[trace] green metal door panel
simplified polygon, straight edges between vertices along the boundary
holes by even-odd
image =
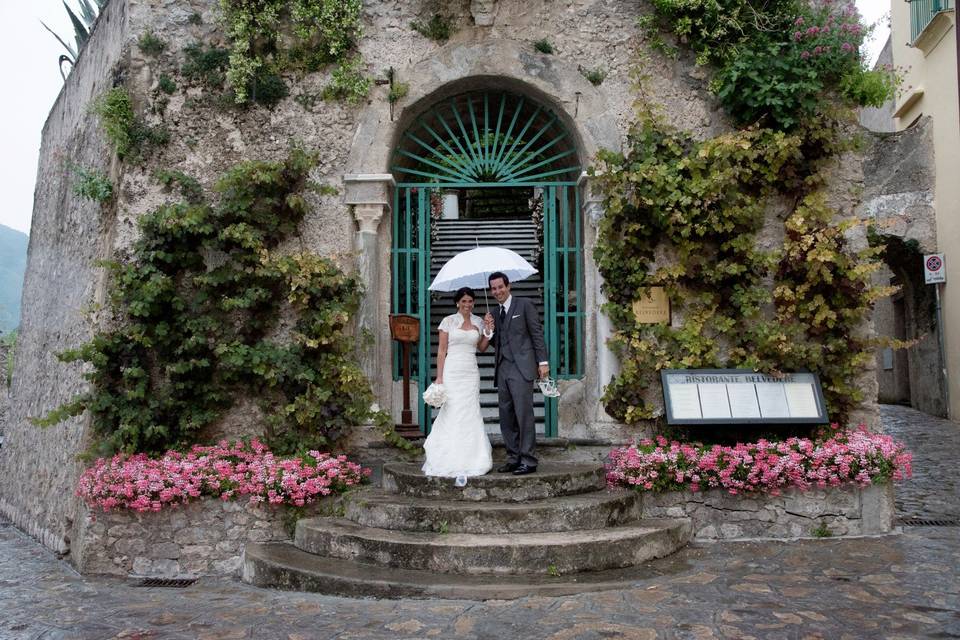
[[[557,237],[558,233],[557,214],[557,187],[549,186],[544,189],[544,321],[545,340],[548,348],[551,370],[556,377],[560,363],[559,334],[557,324],[557,295],[558,291],[557,270]],[[545,432],[549,438],[557,435],[557,399],[545,398]],[[566,189],[561,187],[561,191]]]
[[[543,190],[544,331],[550,357],[551,370],[555,378],[577,378],[583,375],[583,336],[582,237],[577,179],[581,174],[574,143],[556,114],[526,97],[505,92],[473,92],[450,97],[419,116],[403,137],[394,156],[392,170],[398,182],[393,199],[392,312],[413,315],[421,320],[420,342],[413,349],[412,375],[417,381],[419,423],[426,434],[430,430],[431,413],[422,401],[422,393],[430,382],[433,329],[430,325],[430,295],[428,289],[431,274],[430,217],[430,190],[439,188],[530,187]],[[546,399],[546,431],[549,436],[557,435],[557,401]],[[394,376],[400,376],[399,349],[394,345]]]
[[[420,322],[420,341],[411,348],[411,379],[416,381],[418,412],[418,421],[422,429],[429,430],[430,416],[424,409],[421,394],[429,384],[431,339],[430,322],[430,300],[428,295],[430,255],[430,233],[429,198],[425,189],[402,187],[395,189],[393,201],[395,213],[392,226],[393,237],[391,260],[393,276],[391,296],[391,312],[410,315],[418,318]],[[398,381],[402,374],[401,350],[398,344],[393,343],[393,378]]]

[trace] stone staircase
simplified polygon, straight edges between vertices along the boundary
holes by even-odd
[[[431,281],[447,261],[458,253],[480,246],[497,246],[513,250],[535,265],[534,255],[538,245],[533,224],[528,213],[517,217],[449,220],[437,221],[437,236],[431,247]],[[492,349],[484,354],[478,354],[481,382],[480,394],[481,410],[488,434],[500,435],[497,391],[494,385],[494,357]],[[512,294],[533,300],[543,323],[543,275],[539,273],[527,279],[511,283]],[[434,293],[431,308],[431,327],[436,328],[444,317],[456,311],[450,293]],[[534,411],[538,435],[544,435],[544,397],[537,391],[534,396]],[[476,314],[481,316],[487,311],[487,304],[482,291],[477,290]],[[434,339],[431,352],[431,380],[435,375],[437,344]],[[495,311],[497,303],[490,295],[489,299],[490,309]]]
[[[542,462],[537,474],[518,477],[494,473],[471,479],[463,489],[455,486],[452,479],[424,477],[417,464],[391,463],[384,465],[382,488],[366,488],[348,496],[341,517],[303,519],[298,522],[292,543],[250,543],[245,548],[242,580],[253,585],[352,596],[482,599],[564,594],[618,587],[637,579],[641,564],[672,553],[692,539],[692,526],[687,519],[640,519],[639,493],[606,490],[602,465],[591,463]]]

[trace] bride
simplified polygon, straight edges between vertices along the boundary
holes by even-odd
[[[475,297],[473,289],[464,286],[455,293],[454,299],[458,312],[444,318],[439,327],[439,345],[436,384],[444,384],[446,391],[446,399],[423,446],[427,457],[422,468],[424,475],[459,478],[486,474],[492,468],[492,448],[485,429],[479,403],[479,372],[476,353],[485,351],[490,341],[489,331],[483,332],[483,319],[472,314]]]

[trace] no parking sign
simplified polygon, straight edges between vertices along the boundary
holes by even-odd
[[[946,277],[944,259],[944,254],[938,254],[924,255],[924,268],[925,284],[945,283]]]

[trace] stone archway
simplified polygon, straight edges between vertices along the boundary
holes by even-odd
[[[575,137],[560,123],[560,115],[527,95],[483,88],[441,99],[415,119],[395,147],[391,170],[396,183],[391,220],[391,312],[420,318],[421,331],[411,369],[422,393],[432,378],[434,329],[448,312],[443,295],[427,290],[434,275],[449,258],[476,245],[511,248],[532,263],[539,272],[512,285],[514,293],[532,302],[542,319],[551,372],[559,380],[581,380],[583,375],[583,221],[579,206],[581,166]],[[491,433],[498,433],[492,356],[481,356],[481,409]],[[536,393],[533,400],[538,432],[549,437],[557,434],[557,403]],[[418,401],[419,425],[427,432],[431,425],[431,411]],[[447,216],[442,216],[442,197],[447,197]],[[394,357],[394,376],[398,377],[400,366]]]
[[[469,91],[496,90],[523,94],[554,111],[571,135],[581,167],[587,167],[600,148],[620,149],[620,135],[615,117],[603,94],[586,80],[575,66],[547,57],[534,55],[524,43],[502,39],[478,43],[447,45],[426,60],[395,71],[395,79],[409,84],[409,94],[391,111],[387,101],[374,101],[362,112],[352,144],[345,181],[346,202],[352,206],[359,227],[356,241],[361,272],[370,293],[361,311],[361,326],[373,332],[376,346],[366,356],[364,367],[378,389],[389,390],[393,386],[390,368],[390,338],[383,321],[390,307],[389,293],[391,230],[381,223],[390,210],[395,181],[390,169],[392,152],[406,128],[438,101]],[[596,233],[584,230],[584,307],[589,310],[584,327],[584,353],[599,355],[585,362],[583,380],[568,389],[577,396],[577,402],[566,405],[586,408],[576,422],[590,422],[606,420],[599,401],[603,387],[615,371],[615,359],[605,346],[610,326],[601,314],[591,313],[600,307],[600,278],[591,258]],[[602,212],[598,200],[591,194],[585,174],[580,175],[578,187],[580,214],[584,220],[595,224]],[[380,401],[388,407],[396,393],[381,392]]]

